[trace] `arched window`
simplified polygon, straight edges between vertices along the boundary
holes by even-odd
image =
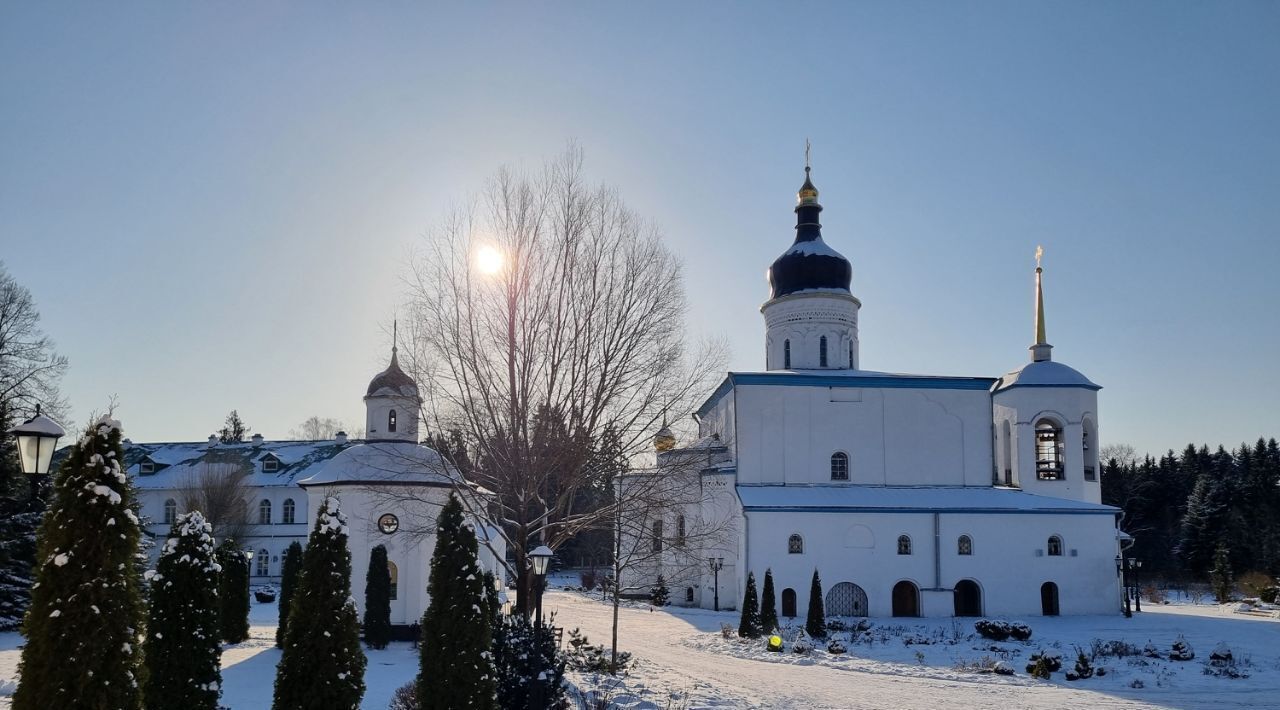
[[[171,525],[176,522],[177,512],[177,502],[173,499],[167,499],[164,503],[164,523]]]
[[[693,587],[686,587],[685,594],[685,599],[686,603],[692,604],[694,601],[694,597],[695,593]]]
[[[802,536],[798,534],[791,534],[788,539],[788,554],[803,554],[804,550],[804,544]]]
[[[910,537],[906,535],[899,535],[897,542],[897,554],[902,555],[912,555],[912,545]]]
[[[685,545],[686,531],[686,519],[684,515],[679,515],[677,518],[677,526],[675,543],[677,547],[682,547]]]
[[[836,452],[831,456],[830,463],[830,478],[834,481],[849,481],[849,459],[847,454],[843,452]]]
[[[848,344],[848,365],[849,369],[854,369],[854,353],[852,341]]]
[[[791,369],[791,349],[790,340],[786,339],[784,342],[784,360],[783,369]]]
[[[398,584],[398,568],[395,563],[388,561],[388,568],[390,579],[390,600],[397,600]]]
[[[958,554],[964,556],[972,555],[972,540],[970,536],[966,535],[961,535],[958,539],[957,544]]]
[[[264,499],[260,503],[258,524],[267,525],[271,523],[272,506],[269,500]]]
[[[1037,478],[1041,480],[1062,480],[1064,476],[1064,455],[1065,445],[1062,428],[1050,419],[1041,419],[1036,425],[1036,460]]]
[[[289,498],[284,501],[282,507],[282,523],[287,524],[293,524],[295,521],[295,503],[293,499]]]
[[[819,366],[824,368],[828,366],[828,357],[827,336],[821,336],[819,342]]]
[[[652,523],[652,552],[661,552],[663,548],[663,542],[662,538],[663,532],[663,527],[662,520],[657,520]]]
[[[1084,481],[1096,481],[1098,468],[1096,437],[1093,423],[1086,418],[1083,423],[1082,432],[1083,464]]]
[[[1047,546],[1047,555],[1052,556],[1063,556],[1063,542],[1061,537],[1056,535],[1048,537]]]
[[[255,556],[257,569],[256,576],[269,576],[270,553],[265,548],[259,550]]]
[[[397,430],[397,423],[396,421],[397,417],[396,410],[391,409],[388,414],[388,420],[387,431],[394,434]]]
[[[1004,482],[1006,486],[1013,486],[1012,465],[1012,438],[1011,427],[1009,421],[1005,420],[1002,426],[1002,450],[1003,454],[1002,459]]]

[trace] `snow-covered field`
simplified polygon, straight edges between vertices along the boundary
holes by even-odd
[[[1041,708],[1086,707],[1259,708],[1280,707],[1280,621],[1230,613],[1210,605],[1150,606],[1135,618],[1111,617],[1029,618],[1034,634],[1030,643],[1006,642],[994,645],[972,635],[972,621],[877,619],[863,642],[849,643],[849,653],[834,657],[820,647],[806,655],[766,653],[762,643],[723,638],[721,624],[737,625],[737,614],[670,608],[660,611],[633,603],[620,611],[621,648],[635,653],[634,669],[620,684],[605,679],[572,676],[581,687],[607,687],[618,706],[630,708]],[[224,704],[233,710],[269,709],[278,652],[274,647],[275,605],[253,605],[251,640],[224,650]],[[1051,682],[1032,680],[1023,671],[1027,655],[1045,646],[1061,649],[1066,670],[1074,662],[1074,645],[1088,650],[1092,641],[1125,641],[1140,648],[1150,642],[1164,651],[1182,634],[1196,651],[1195,661],[1178,662],[1137,657],[1096,661],[1108,670],[1107,676],[1069,683],[1057,672]],[[384,710],[394,690],[415,676],[418,655],[408,644],[370,652],[364,709]],[[611,609],[596,598],[573,592],[548,591],[543,604],[547,613],[555,612],[558,625],[580,628],[595,644],[607,644]],[[0,708],[7,708],[22,640],[16,633],[0,634]],[[1251,677],[1233,679],[1204,675],[1208,652],[1222,641],[1230,645],[1239,669]],[[1018,672],[1009,678],[960,670],[958,666],[1003,654]],[[1137,679],[1144,687],[1129,687]]]

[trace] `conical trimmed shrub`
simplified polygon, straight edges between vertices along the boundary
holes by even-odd
[[[372,549],[366,577],[365,596],[365,610],[363,618],[363,630],[366,644],[374,649],[384,649],[390,640],[391,624],[390,619],[391,581],[386,546],[378,545]]]
[[[156,709],[217,710],[221,691],[218,586],[220,567],[215,560],[215,550],[211,527],[200,512],[194,511],[178,517],[163,548],[154,573],[150,573],[151,593],[145,652],[148,677],[144,695],[146,707]]]
[[[357,610],[350,594],[351,565],[346,521],[340,512],[338,499],[329,496],[321,505],[303,557],[302,572],[291,604],[282,657],[277,667],[273,710],[357,710],[365,690],[364,674],[367,661],[360,644]]]
[[[301,544],[295,541],[290,544],[283,557],[282,570],[281,590],[278,602],[278,622],[276,634],[276,646],[282,648],[288,623],[290,604],[297,586],[301,570],[303,555],[303,550]]]
[[[826,638],[825,615],[821,583],[818,571],[815,569],[812,577],[806,625],[806,630],[809,636],[816,639]]]
[[[216,559],[221,569],[218,592],[219,604],[219,624],[221,640],[227,643],[241,643],[249,638],[249,561],[234,539],[226,539],[216,549]]]
[[[741,613],[738,633],[741,638],[758,638],[761,634],[761,624],[756,586],[753,572],[748,573]]]
[[[451,496],[437,518],[437,538],[432,558],[428,589],[430,604],[423,617],[418,696],[422,710],[474,708],[486,710],[496,707],[496,672],[493,664],[491,617],[487,612],[490,607],[483,586],[484,577],[477,560],[478,544],[473,530],[465,523],[462,506],[455,496]]]
[[[761,596],[760,628],[763,634],[771,634],[780,628],[779,626],[776,605],[774,584],[771,569],[766,569]]]
[[[80,438],[55,476],[53,499],[38,532],[36,583],[22,631],[26,639],[19,666],[20,680],[12,701],[13,710],[49,710],[55,708],[105,708],[131,710],[140,709],[145,675],[139,641],[144,615],[135,558],[139,548],[140,530],[132,488],[120,464],[123,459],[120,423],[103,415]]]

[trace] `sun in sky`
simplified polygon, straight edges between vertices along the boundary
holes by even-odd
[[[505,261],[504,256],[501,251],[494,247],[489,245],[485,245],[476,250],[475,259],[476,266],[481,273],[486,274],[495,274],[502,270]]]

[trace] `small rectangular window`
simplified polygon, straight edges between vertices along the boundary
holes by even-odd
[[[279,461],[271,457],[263,459],[263,472],[274,472],[278,471],[279,465]]]
[[[140,463],[140,474],[145,475],[154,473],[155,468],[155,464],[150,461],[144,461]]]

